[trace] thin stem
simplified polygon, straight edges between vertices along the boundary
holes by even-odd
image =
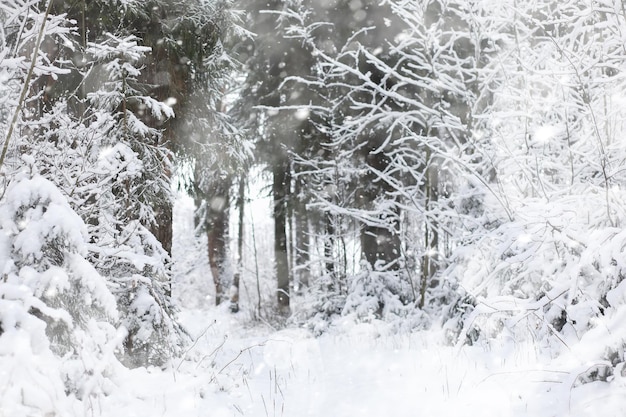
[[[0,169],[2,168],[8,149],[10,141],[25,99],[34,70],[37,61],[37,57],[45,30],[46,23],[52,7],[52,0],[49,0],[34,48],[30,66],[14,113],[10,124],[0,157]]]

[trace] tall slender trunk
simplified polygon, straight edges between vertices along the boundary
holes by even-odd
[[[207,206],[207,222],[208,252],[209,261],[211,272],[215,286],[215,299],[216,305],[219,305],[226,296],[225,289],[228,282],[226,275],[227,257],[228,233],[229,209],[229,190],[230,182],[226,182],[215,188],[215,195],[209,198]]]
[[[239,312],[239,302],[240,282],[243,266],[243,249],[244,229],[245,187],[246,183],[243,175],[239,178],[237,202],[238,213],[239,215],[238,221],[237,260],[237,270],[234,275],[230,293],[230,308],[231,312]]]
[[[308,215],[306,203],[301,197],[303,185],[301,179],[297,179],[295,188],[294,221],[295,236],[294,237],[295,261],[294,278],[299,289],[309,286],[310,280],[310,269],[309,265],[310,261],[310,245],[309,243],[310,235]]]
[[[273,184],[272,189],[273,193],[274,205],[273,215],[274,217],[274,246],[276,270],[277,282],[277,299],[279,309],[285,312],[289,309],[290,299],[289,287],[290,277],[289,265],[287,251],[287,215],[286,210],[290,178],[288,158],[282,157],[273,165]]]
[[[163,248],[171,258],[173,235],[173,204],[168,200],[164,200],[159,205],[154,208],[156,216],[156,223],[149,228],[151,232],[161,244]],[[170,298],[172,294],[172,285],[171,274],[169,274],[171,263],[169,260],[165,265],[168,271],[167,282],[164,283],[165,287],[165,295]]]
[[[334,250],[335,232],[335,228],[333,222],[332,215],[328,212],[324,214],[325,229],[324,246],[324,261],[326,273],[334,275],[335,271]]]
[[[432,285],[432,281],[438,269],[439,251],[439,233],[437,221],[433,216],[428,216],[438,201],[439,193],[439,189],[438,166],[435,164],[429,151],[427,151],[427,165],[425,178],[424,193],[426,198],[425,205],[427,216],[425,219],[424,232],[424,255],[422,259],[422,269],[421,278],[419,307],[421,308],[425,305],[426,291],[429,285]]]

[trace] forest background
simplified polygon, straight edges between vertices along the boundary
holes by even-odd
[[[587,343],[574,384],[620,381],[624,371],[625,256],[626,106],[626,6],[618,0],[517,1],[459,0],[391,1],[337,0],[233,1],[203,0],[4,0],[0,5],[0,131],[4,140],[0,157],[0,369],[21,370],[3,372],[0,402],[26,415],[32,410],[60,412],[58,398],[85,404],[109,392],[112,368],[167,367],[187,352],[194,338],[177,318],[181,298],[201,309],[220,303],[247,322],[274,328],[300,327],[317,337],[349,323],[384,323],[398,335],[438,328],[449,345],[482,345],[504,338],[533,346],[553,359]],[[173,258],[174,227],[173,206],[184,195],[194,199],[196,247],[204,258]],[[198,293],[193,271],[205,265],[210,272],[201,277],[207,291]]]

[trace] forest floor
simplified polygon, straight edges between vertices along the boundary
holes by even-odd
[[[582,370],[569,368],[563,358],[551,362],[537,357],[535,347],[502,341],[498,347],[470,346],[454,347],[444,344],[440,332],[430,331],[399,335],[390,333],[384,323],[353,324],[314,339],[306,330],[292,329],[276,331],[248,328],[241,316],[231,315],[225,309],[185,310],[180,317],[195,336],[195,342],[181,359],[176,360],[166,369],[155,368],[126,370],[112,381],[120,388],[94,407],[97,415],[135,417],[247,416],[251,417],[300,416],[340,417],[423,416],[622,416],[626,402],[626,381],[594,382],[577,386],[576,379]]]
[[[197,260],[202,257],[193,235],[192,204],[189,200],[176,205],[175,224],[178,238],[173,249],[177,260],[175,297],[181,309],[179,318],[195,340],[182,357],[163,368],[122,369],[112,377],[115,387],[110,394],[91,406],[94,415],[109,417],[232,417],[297,417],[312,416],[327,417],[530,416],[534,417],[573,416],[623,416],[626,408],[626,379],[618,374],[606,381],[579,384],[581,377],[593,371],[594,364],[584,362],[586,346],[571,346],[561,356],[548,355],[546,347],[532,341],[520,342],[501,337],[489,341],[489,345],[453,346],[447,343],[443,331],[436,329],[399,334],[382,322],[356,324],[348,320],[337,323],[327,332],[317,339],[304,329],[293,328],[274,330],[269,325],[251,321],[248,313],[229,314],[227,306],[207,308],[213,297],[207,292],[207,266],[197,268]]]

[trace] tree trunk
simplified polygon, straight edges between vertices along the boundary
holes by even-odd
[[[296,196],[297,202],[294,216],[295,242],[295,262],[294,277],[299,290],[309,286],[310,278],[310,252],[309,254],[310,246],[309,242],[310,236],[308,216],[306,204],[300,197],[300,193],[302,185],[300,179],[296,183]]]
[[[292,195],[289,213],[290,214],[291,236],[291,265],[293,277],[293,286],[295,291],[300,294],[304,288],[309,286],[310,275],[309,264],[310,257],[309,254],[309,222],[306,204],[304,197],[303,181],[302,178],[296,178],[294,182],[294,194]]]
[[[224,289],[227,284],[227,280],[225,276],[227,257],[228,231],[228,187],[221,189],[223,194],[214,196],[209,200],[207,210],[207,221],[208,253],[211,272],[215,286],[215,299],[216,305],[219,305],[226,295]]]
[[[425,303],[425,297],[428,286],[434,284],[432,281],[438,269],[439,249],[439,234],[438,225],[436,219],[429,215],[425,218],[424,233],[424,255],[422,259],[422,266],[419,307],[422,308]],[[428,150],[427,155],[426,181],[424,185],[424,193],[426,198],[425,205],[425,211],[427,214],[431,212],[438,201],[438,185],[439,180],[438,175],[438,167],[433,161],[430,153]]]
[[[163,248],[171,258],[173,231],[173,208],[171,202],[168,200],[163,200],[159,206],[155,207],[156,223],[149,228],[150,231],[161,244]],[[165,295],[170,298],[172,294],[172,285],[171,274],[168,273],[167,281],[165,284]],[[166,265],[168,271],[170,271],[171,263],[168,261]]]
[[[275,240],[274,245],[277,281],[277,299],[279,309],[284,312],[288,311],[290,302],[289,287],[290,274],[287,250],[287,235],[286,231],[287,223],[286,208],[289,186],[290,175],[289,174],[289,166],[287,158],[283,157],[273,165],[273,190],[274,208],[273,212],[274,220],[274,234]]]
[[[164,250],[166,250],[169,255],[171,255],[173,233],[172,229],[173,213],[173,208],[171,202],[167,201],[161,201],[159,205],[154,208],[156,216],[156,223],[149,229],[152,233],[161,244]]]
[[[237,205],[239,217],[238,219],[237,262],[237,271],[234,276],[230,292],[230,309],[233,313],[239,311],[239,301],[240,279],[243,267],[243,250],[244,228],[244,217],[245,195],[245,177],[242,175],[239,179],[239,183],[237,201]]]
[[[325,228],[324,249],[324,259],[325,269],[327,274],[334,275],[335,271],[334,249],[335,233],[335,229],[332,216],[330,213],[326,212],[324,215]]]
[[[399,216],[395,210],[391,209],[392,213],[387,212],[383,214],[388,220],[391,215],[395,222],[384,226],[363,225],[361,231],[361,244],[362,254],[372,267],[385,265],[385,269],[397,270],[399,266],[397,262],[401,254],[401,247],[400,236],[396,232]],[[373,169],[364,177],[364,192],[359,196],[366,208],[370,208],[380,193],[389,196],[394,190],[392,186],[381,180],[375,172],[385,172],[390,162],[385,152],[371,152],[380,146],[380,138],[374,137],[370,140],[369,152],[365,156],[367,164]]]

